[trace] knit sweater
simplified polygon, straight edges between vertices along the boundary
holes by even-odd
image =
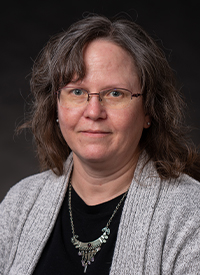
[[[160,179],[151,161],[144,166],[144,161],[141,157],[138,162],[130,188],[125,201],[120,222],[110,273],[112,275],[132,275],[136,274],[163,275],[170,275],[200,274],[200,186],[198,182],[186,175],[181,175],[177,180],[165,181]],[[66,162],[64,176],[57,177],[53,172],[48,171],[26,178],[11,188],[0,206],[0,275],[27,275],[32,274],[53,228],[64,198],[67,188],[69,178],[73,164],[72,155]]]

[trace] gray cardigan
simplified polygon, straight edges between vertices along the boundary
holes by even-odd
[[[123,208],[110,274],[115,275],[132,275],[136,274],[155,275],[169,275],[200,274],[200,186],[198,182],[184,174],[176,180],[170,181],[161,181],[151,161],[143,168],[143,160],[140,159]],[[0,206],[0,275],[28,275],[32,273],[52,230],[63,201],[73,163],[72,156],[67,159],[65,175],[58,177],[49,171],[32,176],[23,180],[11,189]]]

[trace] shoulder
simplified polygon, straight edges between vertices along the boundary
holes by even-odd
[[[161,185],[160,192],[157,203],[155,214],[161,224],[167,226],[168,230],[174,232],[175,231],[186,232],[193,232],[197,230],[200,226],[200,183],[192,178],[186,175],[181,175],[178,179],[169,181],[163,181]]]
[[[5,201],[9,201],[12,203],[13,200],[13,203],[23,199],[23,197],[25,201],[31,197],[34,197],[38,195],[39,191],[40,192],[48,178],[54,180],[56,176],[50,171],[44,171],[46,172],[39,173],[28,177],[22,180],[13,186],[8,192],[6,196],[3,201],[3,204]]]
[[[0,216],[8,216],[15,215],[16,218],[21,214],[24,216],[26,216],[32,207],[37,201],[42,206],[46,200],[52,200],[56,201],[58,197],[62,196],[65,192],[67,179],[70,175],[73,164],[72,154],[70,155],[65,163],[65,172],[62,176],[58,176],[50,170],[33,175],[26,178],[22,180],[12,187],[8,192],[6,196],[0,205]]]
[[[187,206],[192,208],[195,207],[200,209],[200,183],[194,179],[187,175],[184,174],[174,181],[171,181],[166,183],[166,188],[164,189],[168,190],[168,198],[170,202],[174,202],[178,207],[178,205],[186,207]]]
[[[69,156],[65,164],[65,172],[63,176],[58,176],[50,170],[45,171],[28,177],[22,180],[13,186],[8,192],[2,203],[8,202],[20,205],[21,203],[31,201],[35,201],[39,194],[44,190],[44,195],[49,189],[53,189],[53,186],[60,185],[66,177],[71,170],[72,168],[72,158],[73,157]]]
[[[45,200],[45,195],[44,188],[48,189],[48,182],[52,182],[52,185],[56,180],[56,176],[50,171],[46,171],[26,178],[22,180],[13,186],[8,192],[4,199],[0,205],[0,219],[2,223],[5,222],[7,226],[13,224],[14,228],[22,217],[26,217],[33,206],[38,199],[41,195],[41,193],[44,193],[43,197]]]
[[[181,174],[178,178],[174,179],[169,179],[165,180],[160,178],[153,161],[148,161],[147,162],[148,158],[145,151],[140,157],[134,176],[137,180],[137,182],[142,183],[142,187],[144,185],[148,188],[145,188],[146,192],[151,192],[152,196],[157,192],[157,201],[156,205],[159,206],[165,207],[169,209],[173,208],[175,212],[176,208],[175,206],[184,207],[188,206],[189,207],[195,207],[200,209],[200,182],[199,182],[186,174]]]

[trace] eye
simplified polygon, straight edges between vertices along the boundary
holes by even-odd
[[[70,91],[70,93],[76,96],[80,96],[85,94],[85,92],[81,89],[74,89]]]
[[[108,92],[107,96],[113,97],[117,97],[115,98],[119,97],[123,97],[124,95],[123,91],[117,90],[112,90]]]

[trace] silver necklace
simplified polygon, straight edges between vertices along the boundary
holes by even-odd
[[[100,237],[93,241],[87,242],[83,242],[78,240],[79,235],[75,235],[74,223],[73,220],[71,202],[71,181],[70,179],[69,188],[69,194],[68,203],[70,219],[72,232],[73,238],[72,236],[71,241],[75,247],[75,248],[79,249],[78,254],[78,255],[82,257],[81,263],[84,268],[84,273],[86,273],[88,265],[90,265],[93,261],[94,263],[94,257],[101,249],[101,245],[107,242],[107,240],[110,234],[110,230],[109,227],[111,223],[111,222],[119,208],[126,196],[128,191],[124,194],[120,201],[117,205],[110,218],[106,225],[102,230],[103,234]]]

